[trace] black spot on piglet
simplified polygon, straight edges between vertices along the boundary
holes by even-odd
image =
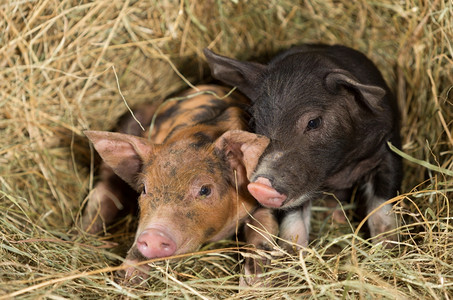
[[[209,228],[205,230],[205,234],[204,235],[206,239],[210,238],[214,233],[215,232],[215,228],[211,227],[209,227]]]
[[[195,142],[191,143],[190,146],[197,149],[205,146],[212,143],[213,141],[211,137],[205,133],[203,132],[198,132],[193,135]]]

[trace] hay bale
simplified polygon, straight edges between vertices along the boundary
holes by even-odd
[[[447,1],[304,1],[299,6],[288,0],[209,1],[55,1],[11,1],[0,4],[0,205],[0,298],[135,298],[140,297],[193,298],[291,298],[303,296],[317,298],[406,298],[447,299],[453,297],[453,236],[451,223],[453,186],[453,92],[452,3]],[[187,255],[177,261],[155,261],[150,281],[143,287],[122,287],[115,283],[112,271],[120,264],[128,245],[124,241],[133,239],[133,221],[130,217],[121,220],[110,234],[103,237],[75,235],[71,230],[80,214],[80,206],[93,184],[93,168],[79,163],[75,156],[82,129],[109,130],[127,109],[122,96],[130,106],[163,98],[187,86],[205,80],[209,74],[201,51],[206,45],[223,54],[242,59],[271,57],[277,51],[302,42],[340,43],[363,51],[377,64],[397,96],[401,110],[403,149],[410,157],[405,160],[405,178],[400,196],[394,199],[406,222],[402,225],[403,240],[392,253],[370,245],[353,232],[360,224],[343,227],[330,225],[328,220],[314,219],[314,242],[304,257],[289,256],[277,249],[267,274],[268,287],[238,288],[241,259],[234,241],[207,246],[194,255]]]

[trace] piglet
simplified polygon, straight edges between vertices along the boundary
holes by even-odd
[[[388,149],[388,141],[400,148],[397,104],[391,92],[375,65],[362,53],[343,46],[313,45],[306,44],[292,48],[276,56],[266,65],[253,62],[244,62],[218,55],[207,49],[205,53],[214,77],[230,85],[235,86],[252,100],[253,106],[251,110],[257,133],[269,137],[270,143],[261,148],[262,153],[257,166],[250,178],[249,191],[263,206],[281,211],[280,236],[303,247],[308,245],[312,199],[321,197],[324,192],[332,193],[342,201],[350,199],[354,187],[358,187],[356,196],[359,206],[368,218],[368,225],[373,242],[385,241],[386,246],[397,240],[398,219],[392,208],[392,204],[383,204],[398,193],[402,172],[401,159]]]
[[[139,209],[139,221],[135,239],[124,262],[126,270],[124,275],[128,280],[134,278],[133,283],[146,277],[146,266],[143,272],[139,272],[132,266],[143,260],[173,256],[194,251],[202,244],[230,237],[246,220],[256,225],[270,228],[273,234],[277,234],[278,224],[264,208],[257,209],[257,203],[247,190],[248,179],[256,164],[261,151],[269,141],[267,138],[247,132],[248,113],[244,110],[248,105],[248,100],[237,92],[227,96],[229,90],[218,85],[200,86],[181,95],[180,101],[167,101],[160,107],[156,105],[144,105],[134,112],[144,126],[149,127],[153,116],[157,115],[151,131],[141,131],[136,121],[129,117],[123,118],[118,127],[119,132],[89,131],[84,132],[102,158],[101,177],[89,199],[82,218],[82,228],[90,232],[97,232],[113,221],[121,206],[138,199]],[[245,239],[255,245],[261,243],[255,233],[248,233]],[[257,218],[248,219],[251,214],[256,214]],[[134,191],[127,191],[127,185]]]

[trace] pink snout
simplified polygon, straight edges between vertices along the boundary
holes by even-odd
[[[269,207],[276,208],[281,207],[284,201],[286,200],[287,196],[283,194],[281,194],[273,188],[271,183],[269,179],[262,177],[258,177],[256,181],[248,184],[248,189],[252,196],[259,202],[264,206]]]
[[[173,239],[164,232],[158,229],[152,228],[147,229],[141,233],[137,240],[137,247],[141,254],[147,258],[152,258],[167,257],[173,255],[176,251],[177,246]]]

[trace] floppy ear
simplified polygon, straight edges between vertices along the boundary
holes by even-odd
[[[215,144],[216,150],[224,154],[231,168],[232,169],[237,171],[238,183],[240,185],[248,183],[258,163],[259,158],[266,148],[269,143],[269,139],[264,136],[240,130],[231,130],[226,132],[216,140]]]
[[[378,86],[372,85],[363,84],[358,81],[352,74],[342,69],[337,69],[339,70],[334,70],[326,75],[325,80],[325,85],[327,89],[330,93],[338,93],[340,87],[344,87],[351,90],[360,97],[361,101],[373,112],[378,111],[383,109],[380,104],[382,99],[386,94],[386,90]]]
[[[252,100],[256,99],[256,92],[255,88],[258,82],[261,73],[265,70],[266,66],[255,62],[242,62],[216,54],[209,49],[205,48],[203,51],[207,59],[213,77],[229,85],[235,86],[249,98]]]
[[[116,174],[135,189],[138,189],[137,179],[137,175],[142,169],[143,163],[150,159],[152,153],[153,145],[145,139],[132,135],[119,133],[100,131],[84,131],[85,134],[93,144],[96,149],[106,164],[113,169]]]

